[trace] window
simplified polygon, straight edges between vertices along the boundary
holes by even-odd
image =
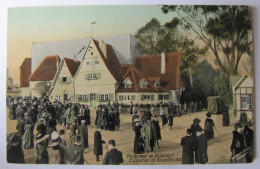
[[[131,88],[131,84],[125,84],[125,88]]]
[[[241,109],[244,110],[251,110],[252,108],[252,95],[250,94],[242,94],[241,97]]]
[[[160,81],[156,81],[158,82],[155,82],[154,86],[156,87],[160,87]]]
[[[163,100],[163,95],[161,94],[158,95],[158,100]]]
[[[95,64],[99,64],[99,61],[95,61]]]
[[[169,100],[169,95],[167,94],[159,94],[158,96],[158,100]]]
[[[95,93],[91,93],[90,96],[90,100],[96,100],[96,94]]]
[[[67,83],[68,81],[68,77],[62,77],[62,83]]]
[[[130,95],[127,96],[128,100],[131,100]]]
[[[91,52],[91,55],[93,55],[93,52]]]
[[[95,80],[96,78],[96,73],[89,73],[88,75],[88,79],[91,80]]]
[[[164,95],[164,100],[169,100],[169,95],[167,94]]]
[[[108,98],[108,94],[101,94],[100,96],[100,100],[103,101],[107,101],[109,97]]]
[[[61,102],[61,96],[55,96],[55,100],[56,100]]]
[[[146,88],[147,86],[147,82],[146,84],[145,82],[141,84],[141,88]]]
[[[141,95],[141,100],[150,100],[151,99],[151,95]]]
[[[69,99],[70,101],[74,101],[74,96],[70,96]]]
[[[81,100],[86,100],[86,95],[79,95],[78,99]]]

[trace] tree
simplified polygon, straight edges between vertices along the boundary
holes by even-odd
[[[207,61],[204,61],[200,63],[195,67],[193,78],[194,76],[194,81],[198,81],[200,84],[202,88],[202,92],[204,93],[205,97],[213,96],[214,94],[214,80],[217,73]]]
[[[135,36],[137,39],[139,43],[138,42],[137,46],[141,53],[147,53],[151,54],[155,52],[156,51],[155,48],[158,38],[158,34],[159,30],[161,27],[160,23],[156,18],[152,18],[150,22],[149,22],[143,27],[138,30]]]
[[[214,89],[215,95],[216,95],[220,96],[222,100],[226,103],[232,103],[232,98],[233,100],[232,94],[232,90],[230,84],[230,80],[228,75],[222,72],[219,72],[214,79]]]
[[[192,72],[195,65],[197,64],[198,58],[200,55],[204,55],[208,48],[201,48],[197,45],[196,45],[194,40],[190,39],[186,36],[182,35],[181,31],[178,30],[179,25],[182,25],[181,21],[177,18],[174,18],[170,21],[161,26],[160,22],[156,18],[152,18],[147,24],[138,30],[135,36],[138,42],[137,48],[139,49],[142,54],[148,54],[146,53],[152,54],[164,52],[182,51],[182,60],[181,73],[188,73],[190,78],[191,85],[192,87]]]
[[[34,88],[35,91],[42,97],[47,94],[47,93],[49,90],[51,86],[50,82],[44,81],[40,81],[42,82],[37,82]]]
[[[170,12],[174,12],[183,23],[183,28],[191,32],[211,50],[215,57],[217,65],[228,75],[233,75],[237,74],[238,70],[238,66],[241,59],[245,54],[252,55],[252,51],[251,26],[251,20],[250,7],[246,6],[185,6],[165,5],[160,9],[166,14]]]

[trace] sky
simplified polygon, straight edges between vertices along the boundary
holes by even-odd
[[[119,35],[126,34],[130,34],[134,35],[137,31],[154,17],[158,19],[163,24],[168,21],[170,21],[173,16],[172,14],[163,14],[159,5],[140,5],[136,6],[116,5],[115,6],[109,5],[101,5],[97,6],[73,6],[39,7],[32,7],[8,8],[7,47],[7,66],[10,75],[15,81],[19,81],[19,68],[25,58],[31,57],[31,53],[32,43],[47,42],[73,39],[89,37],[91,36],[91,23],[95,21],[92,32],[93,37]]]

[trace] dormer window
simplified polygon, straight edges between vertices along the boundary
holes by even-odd
[[[160,81],[158,81],[154,83],[155,88],[156,87],[160,87]]]
[[[125,88],[131,88],[131,84],[125,84]]]
[[[123,83],[126,89],[127,88],[131,88],[133,83],[132,82],[129,78],[126,78]]]
[[[146,88],[147,86],[147,82],[144,78],[139,84],[141,88]]]

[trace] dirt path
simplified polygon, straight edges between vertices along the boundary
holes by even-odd
[[[185,137],[186,129],[190,127],[194,118],[196,117],[201,119],[200,125],[204,128],[204,122],[206,118],[205,111],[204,112],[190,113],[186,115],[179,117],[174,118],[174,126],[172,130],[167,126],[163,129],[161,129],[162,140],[159,141],[160,147],[159,149],[155,149],[154,153],[143,154],[142,158],[131,158],[134,154],[133,155],[134,139],[134,132],[131,128],[131,116],[127,113],[123,113],[120,115],[121,125],[120,130],[116,131],[101,131],[102,139],[108,143],[109,139],[115,139],[117,145],[116,148],[123,152],[124,161],[123,165],[131,165],[133,164],[146,165],[150,164],[151,165],[155,164],[159,165],[170,164],[181,164],[182,147],[179,142],[184,135]],[[231,121],[231,126],[226,127],[222,127],[222,115],[212,115],[212,119],[214,120],[218,133],[218,135],[215,131],[215,138],[208,142],[208,150],[209,164],[218,164],[229,163],[229,159],[231,155],[230,146],[232,139],[233,124],[235,123],[234,118],[230,115]],[[91,110],[91,124],[88,128],[89,134],[89,148],[85,149],[84,158],[92,165],[102,164],[102,161],[107,150],[105,145],[103,145],[103,151],[104,155],[100,157],[101,162],[96,162],[93,153],[94,132],[97,130],[94,124],[95,116],[96,115],[95,110]],[[25,159],[26,163],[35,163],[36,157],[36,149],[24,149]],[[7,117],[7,133],[16,132],[16,128],[17,120],[10,120]],[[67,139],[67,143],[69,143],[69,130],[65,129],[65,138]],[[51,149],[48,149],[49,153],[50,159],[52,154]],[[58,130],[63,129],[59,124],[57,127]],[[49,163],[52,163],[51,159]]]

